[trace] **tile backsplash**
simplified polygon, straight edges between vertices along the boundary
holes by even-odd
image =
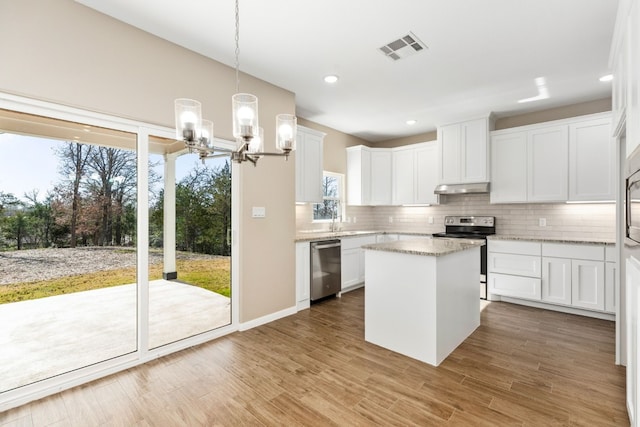
[[[476,215],[496,217],[496,230],[498,234],[556,238],[572,238],[615,239],[615,203],[591,204],[563,204],[559,203],[539,204],[489,204],[489,194],[473,194],[471,195],[449,195],[441,196],[441,205],[419,207],[409,206],[378,206],[372,207],[346,206],[346,216],[340,224],[343,230],[353,230],[412,231],[431,233],[444,231],[444,217],[448,215]],[[312,223],[312,204],[296,205],[296,231],[326,230],[330,227],[328,223]],[[546,220],[546,227],[539,226],[541,217]]]

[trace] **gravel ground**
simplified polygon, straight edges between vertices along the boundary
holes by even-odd
[[[0,285],[14,283],[49,279],[91,272],[131,267],[136,265],[136,251],[122,248],[106,247],[83,247],[81,248],[62,248],[25,250],[9,252],[0,252]],[[218,257],[213,255],[197,254],[178,252],[177,259],[213,259]],[[161,252],[150,252],[149,256],[150,264],[162,263],[163,259]]]

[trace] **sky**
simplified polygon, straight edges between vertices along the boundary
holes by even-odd
[[[58,169],[58,161],[53,148],[63,145],[66,141],[55,140],[0,132],[0,192],[10,193],[22,200],[25,193],[31,193],[33,189],[38,189],[39,200],[43,200],[48,190],[53,189],[54,185],[62,179]],[[195,154],[189,154],[179,157],[176,163],[176,180],[178,181],[185,176],[197,165],[202,164]],[[211,159],[206,161],[207,166],[214,167],[224,163],[224,159]],[[164,168],[161,161],[159,166],[154,169],[162,177],[164,173]],[[150,156],[152,161],[162,160],[162,156]]]

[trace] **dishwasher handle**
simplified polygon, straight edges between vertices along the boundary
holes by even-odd
[[[312,248],[315,250],[333,248],[342,246],[340,242],[335,242],[337,243],[320,244],[316,244],[312,245]]]

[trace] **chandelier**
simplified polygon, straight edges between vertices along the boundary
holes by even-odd
[[[230,155],[233,162],[240,163],[248,161],[255,165],[262,156],[284,156],[287,160],[290,153],[296,149],[297,118],[290,114],[280,114],[276,116],[276,144],[277,152],[264,152],[264,140],[263,129],[259,126],[258,113],[258,99],[255,95],[239,92],[239,0],[235,0],[235,58],[236,94],[232,96],[232,109],[233,135],[237,142],[236,149],[214,148],[213,141],[213,122],[202,118],[201,103],[195,100],[184,98],[175,99],[176,139],[183,141],[190,153],[197,153],[202,161],[207,158]]]

